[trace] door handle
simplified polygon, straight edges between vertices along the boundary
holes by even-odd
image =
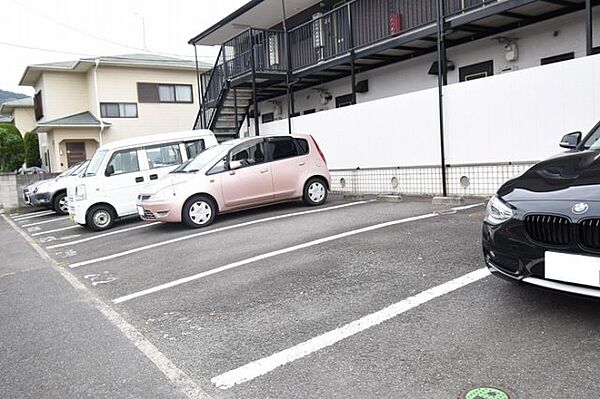
[[[154,180],[158,179],[158,175],[156,174],[151,174],[149,177],[150,180]]]
[[[144,178],[140,176],[141,177],[136,177],[135,179],[136,183],[139,183],[144,181]]]
[[[268,172],[268,169],[264,169],[259,171],[261,172],[259,173],[263,174]]]
[[[236,174],[235,170],[233,170],[228,173],[231,175],[235,175]]]
[[[307,163],[305,162],[301,162],[297,165],[302,166],[303,166]]]

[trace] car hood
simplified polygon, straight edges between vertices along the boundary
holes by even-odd
[[[522,175],[505,183],[498,191],[498,195],[507,201],[541,201],[545,200],[552,201],[600,201],[600,152],[589,150],[561,154],[536,164]]]
[[[194,174],[176,173],[169,173],[161,178],[157,181],[150,184],[144,189],[142,194],[153,195],[162,190],[166,188],[173,187],[180,184],[184,183],[188,181],[195,176]]]
[[[31,183],[23,188],[28,189],[31,191],[36,187],[41,184],[42,184],[54,181],[55,178],[51,178],[49,179],[39,180],[32,183]]]

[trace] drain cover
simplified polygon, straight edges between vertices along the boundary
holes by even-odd
[[[501,389],[492,387],[478,387],[469,390],[464,394],[463,398],[466,399],[511,399],[511,395],[507,392]]]

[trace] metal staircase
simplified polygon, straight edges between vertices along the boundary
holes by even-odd
[[[212,130],[219,141],[223,141],[238,137],[240,127],[249,114],[249,108],[257,98],[257,75],[260,79],[281,78],[287,71],[286,63],[281,62],[283,58],[283,32],[270,30],[256,29],[248,29],[222,45],[214,67],[200,76],[203,94],[202,102],[196,123],[196,128],[202,127]]]

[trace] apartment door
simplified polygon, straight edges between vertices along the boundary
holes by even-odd
[[[75,164],[86,160],[85,142],[66,142],[67,161],[68,167],[70,167]]]

